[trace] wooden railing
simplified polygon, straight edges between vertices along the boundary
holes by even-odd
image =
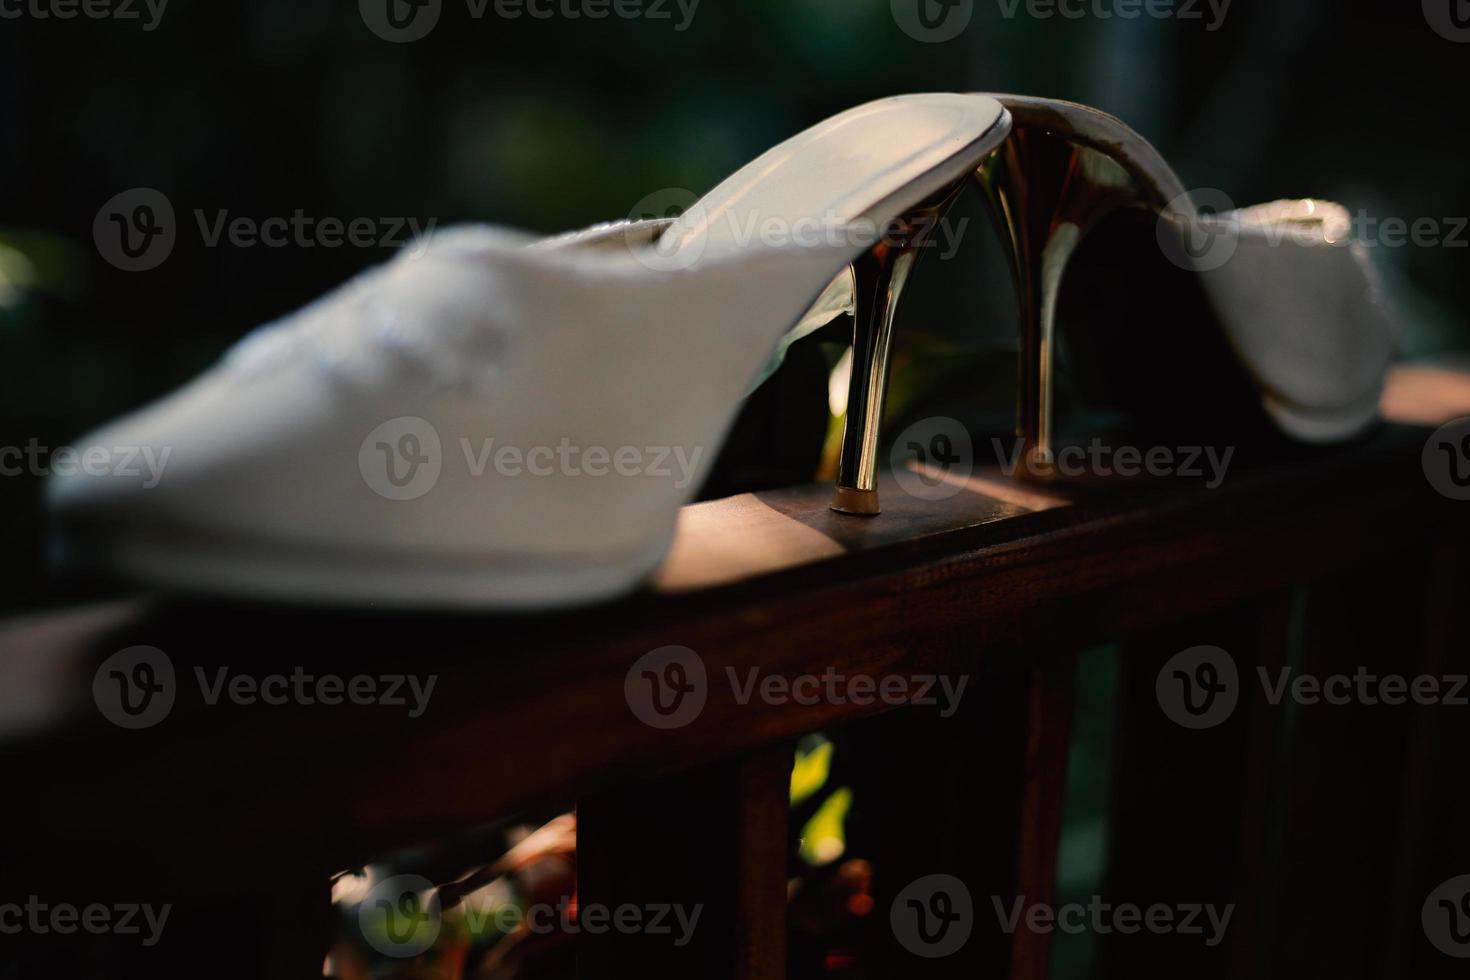
[[[864,840],[875,871],[871,976],[1046,977],[1053,932],[1001,928],[991,901],[1045,903],[1054,895],[1077,654],[1100,643],[1120,643],[1104,900],[1140,904],[1217,903],[1235,908],[1224,943],[1153,933],[1097,935],[1094,976],[1432,978],[1464,968],[1426,941],[1420,910],[1437,883],[1470,870],[1470,707],[1349,705],[1286,710],[1253,678],[1287,664],[1298,673],[1466,674],[1470,653],[1457,625],[1470,607],[1466,509],[1433,491],[1420,468],[1427,423],[1470,411],[1470,375],[1403,372],[1390,399],[1400,419],[1362,444],[1301,459],[1241,465],[1215,490],[1187,478],[1028,485],[983,472],[946,500],[921,502],[893,489],[876,521],[833,515],[820,485],[723,500],[687,508],[669,564],[645,594],[604,608],[539,617],[431,617],[179,604],[145,597],[33,615],[0,628],[0,763],[7,799],[0,828],[2,894],[77,902],[165,900],[175,906],[167,943],[111,966],[121,975],[319,976],[329,927],[327,875],[395,849],[446,837],[542,804],[576,803],[579,903],[684,902],[706,909],[695,940],[682,947],[616,932],[576,939],[582,977],[780,978],[786,973],[787,803],[793,741],[807,732],[845,728],[863,753]],[[427,712],[203,704],[182,696],[162,724],[130,732],[107,722],[93,701],[92,678],[105,656],[139,643],[166,651],[180,679],[199,669],[438,677]],[[965,677],[967,692],[953,715],[871,699],[745,699],[727,677],[765,676]],[[1224,723],[1199,731],[1179,726],[1162,712],[1155,685],[1167,658],[1202,643],[1228,649],[1242,676],[1239,705]],[[888,909],[905,884],[931,873],[959,878],[974,901],[973,934],[952,956],[918,957],[891,932]],[[707,675],[702,711],[677,729],[647,725],[629,705],[628,672],[639,657],[670,644],[694,650]]]

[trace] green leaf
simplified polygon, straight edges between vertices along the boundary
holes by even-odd
[[[809,865],[818,866],[828,864],[840,858],[845,851],[845,821],[852,802],[852,793],[849,787],[841,787],[832,793],[808,822],[803,830],[799,848],[800,857]]]

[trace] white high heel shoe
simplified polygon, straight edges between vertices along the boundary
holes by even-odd
[[[81,445],[111,452],[147,447],[167,463],[156,485],[114,472],[82,472],[51,480],[49,497],[67,559],[168,587],[248,596],[425,607],[536,607],[594,600],[627,591],[656,566],[667,549],[678,508],[693,496],[752,380],[840,269],[854,266],[860,369],[851,410],[861,420],[844,465],[858,475],[838,501],[858,513],[876,509],[872,480],[893,310],[924,231],[911,217],[938,209],[1008,135],[1007,110],[989,97],[942,94],[892,97],[842,113],[769,151],[716,188],[653,242],[647,228],[613,228],[546,243],[493,227],[439,233],[418,255],[404,255],[241,343],[220,365],[175,394],[86,438]],[[628,247],[608,247],[619,233]]]
[[[932,220],[974,176],[993,208],[1015,272],[1021,319],[1019,430],[1034,462],[1050,457],[1055,307],[1069,261],[1088,232],[1119,207],[1159,213],[1160,245],[1214,229],[1152,146],[1113,117],[1070,103],[1016,96],[916,95],[886,99],[845,112],[774,148],[721,184],[676,221],[604,226],[542,242],[502,229],[468,228],[438,235],[421,255],[405,255],[242,343],[223,364],[177,394],[86,439],[105,456],[145,449],[167,466],[157,483],[105,469],[53,479],[49,495],[70,559],[166,586],[230,594],[427,607],[537,607],[593,600],[629,590],[662,560],[679,507],[694,495],[745,392],[793,338],[849,311],[855,319],[853,370],[834,510],[877,514],[877,450],[895,308]],[[1225,219],[1235,250],[1221,263],[1181,246],[1179,262],[1199,273],[1221,329],[1265,412],[1283,433],[1309,442],[1349,438],[1373,423],[1395,330],[1377,299],[1362,246],[1342,238],[1340,207],[1304,200],[1242,210]]]
[[[1120,208],[1138,209],[1158,216],[1159,245],[1176,265],[1197,272],[1221,330],[1270,422],[1283,434],[1302,442],[1335,442],[1358,436],[1379,419],[1378,403],[1396,346],[1397,329],[1383,303],[1363,244],[1353,239],[1347,213],[1339,204],[1315,200],[1283,201],[1206,216],[1197,203],[1156,149],[1122,121],[1095,109],[1062,100],[996,94],[1013,118],[1012,136],[986,161],[977,175],[1007,249],[1016,281],[1020,319],[1019,431],[1029,461],[1045,469],[1052,453],[1055,323],[1058,297],[1071,260],[1085,236]]]

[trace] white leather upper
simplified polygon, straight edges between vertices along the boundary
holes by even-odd
[[[1317,201],[1285,201],[1251,207],[1226,216],[1237,238],[1235,250],[1223,264],[1201,270],[1202,283],[1233,347],[1263,390],[1265,407],[1287,433],[1305,441],[1335,441],[1357,434],[1376,420],[1383,383],[1397,345],[1397,330],[1385,306],[1365,246],[1351,238],[1345,211],[1338,205]]]
[[[173,395],[86,438],[87,445],[169,448],[168,472],[155,488],[113,475],[53,479],[49,496],[58,511],[174,532],[205,531],[326,548],[406,549],[421,554],[620,551],[639,548],[670,529],[676,510],[699,486],[657,476],[573,478],[472,474],[468,461],[491,444],[527,451],[540,446],[683,451],[690,458],[710,462],[741,397],[785,327],[798,318],[846,255],[831,248],[766,249],[748,256],[712,256],[686,271],[656,273],[623,249],[592,253],[525,248],[531,240],[500,229],[469,228],[438,234],[421,256],[406,252],[322,301],[244,341],[219,367]],[[363,440],[380,424],[398,417],[423,418],[439,436],[443,470],[431,492],[414,500],[387,500],[366,483],[358,467]]]

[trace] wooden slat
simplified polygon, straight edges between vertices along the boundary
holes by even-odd
[[[937,707],[908,708],[843,732],[840,750],[852,759],[841,776],[854,790],[853,814],[848,826],[849,853],[873,864],[875,909],[871,929],[876,975],[915,977],[995,976],[1040,980],[1046,976],[1047,936],[1003,931],[993,908],[997,899],[1008,909],[1019,895],[1044,904],[1053,893],[1071,707],[1072,657],[1057,657],[1029,671],[970,675],[956,712],[946,719]],[[895,901],[913,883],[933,875],[951,876],[964,884],[972,913],[962,927],[971,930],[968,940],[956,951],[928,959],[912,950],[913,933],[901,938],[889,927]]]
[[[1351,704],[1286,705],[1292,728],[1282,865],[1272,885],[1277,926],[1267,957],[1280,976],[1329,975],[1342,980],[1403,977],[1405,965],[1395,959],[1397,924],[1414,920],[1425,896],[1404,896],[1400,887],[1399,863],[1410,834],[1403,802],[1411,790],[1413,731],[1419,712],[1408,706],[1367,705]],[[1357,673],[1418,675],[1431,666],[1426,633],[1426,599],[1432,595],[1428,540],[1409,538],[1398,552],[1379,561],[1359,565],[1315,583],[1309,588],[1303,657],[1298,672],[1322,677]]]
[[[1429,943],[1419,914],[1428,895],[1445,881],[1470,872],[1470,789],[1464,748],[1470,744],[1470,706],[1418,707],[1411,709],[1412,739],[1403,805],[1403,836],[1392,903],[1399,913],[1392,925],[1384,962],[1403,966],[1402,974],[1426,980],[1448,980],[1464,976],[1465,960],[1449,957]],[[1438,538],[1426,565],[1431,588],[1424,598],[1425,671],[1438,676],[1470,676],[1470,647],[1465,642],[1461,621],[1470,604],[1470,566],[1464,559],[1470,551],[1470,533],[1462,526]]]
[[[1075,660],[1067,659],[1059,665],[1033,671],[1028,696],[1028,724],[1025,776],[1018,844],[1017,897],[1025,896],[1029,903],[1055,905],[1058,864],[1058,848],[1064,813],[1065,789],[1074,694]],[[1052,934],[1024,929],[1015,932],[1010,976],[1015,980],[1045,980],[1049,975]]]
[[[683,976],[738,980],[781,980],[785,975],[787,817],[792,751],[785,746],[649,784],[634,784],[580,800],[578,806],[578,907],[582,916],[590,906],[681,906],[695,926],[684,946],[674,936],[612,930],[597,935],[584,932],[577,937],[578,976],[585,980],[640,980],[652,976]]]
[[[1232,910],[1222,943],[1208,945],[1209,922],[1202,914],[1196,920],[1205,935],[1108,932],[1097,937],[1097,977],[1108,978],[1166,975],[1212,978],[1259,975],[1255,954],[1261,900],[1272,881],[1268,863],[1272,796],[1281,791],[1277,767],[1281,713],[1269,705],[1255,677],[1259,666],[1273,671],[1286,662],[1293,595],[1282,590],[1137,636],[1121,646],[1112,774],[1108,866],[1101,898],[1112,904],[1126,903],[1140,907],[1197,905]],[[1205,644],[1226,650],[1237,667],[1236,708],[1219,726],[1195,731],[1181,726],[1162,710],[1156,688],[1160,672],[1174,655]]]

